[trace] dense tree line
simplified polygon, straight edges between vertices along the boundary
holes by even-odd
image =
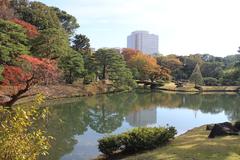
[[[213,85],[240,85],[240,79],[239,75],[240,69],[238,63],[239,65],[240,59],[240,54],[232,55],[224,57],[217,57],[207,54],[194,54],[196,55],[182,56],[171,55],[165,56],[157,56],[157,63],[171,70],[171,75],[174,81],[187,81],[193,78],[191,78],[195,69],[197,65],[199,66],[200,70],[197,71],[198,75],[196,76],[198,80],[202,81],[202,76],[204,81],[204,82],[198,84]]]
[[[75,17],[56,7],[51,7],[37,1],[19,0],[1,0],[0,17],[0,76],[1,84],[15,87],[15,92],[9,95],[14,102],[35,84],[47,85],[53,83],[66,83],[71,84],[80,79],[85,85],[100,80],[104,81],[109,80],[117,90],[132,89],[135,85],[135,80],[147,81],[156,83],[160,83],[171,80],[178,81],[188,80],[203,85],[240,85],[240,67],[239,63],[240,55],[228,56],[224,58],[216,57],[206,54],[202,55],[198,54],[186,56],[179,56],[173,55],[163,56],[157,55],[153,56],[147,55],[139,51],[131,49],[124,49],[119,53],[117,49],[102,48],[93,53],[90,48],[90,39],[86,36],[75,32],[79,25]],[[15,76],[5,76],[9,73]],[[17,77],[13,81],[12,77]]]
[[[75,17],[58,8],[48,6],[40,2],[24,0],[5,0],[1,1],[0,24],[0,75],[1,85],[5,85],[14,87],[14,92],[8,95],[11,100],[2,105],[11,105],[35,84],[47,85],[53,83],[63,83],[63,82],[71,84],[78,79],[84,79],[84,83],[88,84],[98,80],[110,80],[113,85],[116,89],[129,89],[135,85],[130,71],[127,67],[126,63],[123,58],[116,50],[110,49],[99,49],[96,53],[92,53],[90,47],[90,40],[84,35],[74,33],[79,26]]]

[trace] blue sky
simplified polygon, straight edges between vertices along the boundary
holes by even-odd
[[[39,0],[42,2],[52,6],[56,6],[63,10],[64,10],[76,17],[81,27],[77,32],[87,35],[91,40],[91,44],[93,48],[108,47],[126,47],[126,38],[133,30],[148,30],[148,31],[159,35],[159,52],[165,54],[175,54],[182,55],[198,53],[209,53],[218,56],[224,56],[237,53],[238,46],[240,46],[240,23],[239,19],[240,13],[240,0]]]

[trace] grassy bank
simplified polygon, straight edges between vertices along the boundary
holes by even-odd
[[[24,94],[24,98],[18,99],[20,100],[16,102],[18,103],[23,103],[28,102],[33,100],[36,94],[41,93],[49,100],[54,99],[66,98],[77,97],[81,97],[90,96],[98,94],[102,94],[111,93],[117,91],[112,85],[105,81],[97,81],[99,82],[95,82],[88,85],[84,85],[81,83],[71,84],[62,84],[43,86],[37,85],[32,87],[31,89]],[[13,86],[0,86],[0,97],[3,96],[11,95],[15,90]]]
[[[189,131],[186,133],[178,137],[168,145],[154,150],[139,154],[137,154],[123,159],[128,160],[147,160],[145,159],[152,160],[208,160],[206,159],[213,160],[240,160],[240,146],[239,144],[240,140],[240,136],[229,136],[212,139],[207,138],[209,131],[205,131],[205,126],[203,126]]]
[[[196,89],[194,84],[189,83],[185,84],[181,87],[177,87],[177,85],[176,84],[171,82],[172,83],[167,83],[163,86],[158,88],[160,90],[172,91],[181,92],[238,92],[240,88],[240,86],[201,86],[197,89]]]

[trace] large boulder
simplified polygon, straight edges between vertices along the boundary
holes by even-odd
[[[207,130],[210,130],[208,129],[212,128],[210,133],[208,137],[211,138],[215,138],[217,136],[221,136],[234,135],[238,135],[240,134],[240,130],[234,126],[233,127],[232,123],[226,122],[222,123],[219,123],[214,125],[213,127],[207,126]]]
[[[236,121],[238,122],[235,122],[234,127],[239,130],[240,130],[240,121]]]

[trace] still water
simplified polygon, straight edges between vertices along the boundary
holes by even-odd
[[[49,105],[51,115],[48,121],[48,134],[56,138],[53,144],[48,157],[43,159],[51,159],[55,160],[59,159],[64,160],[86,160],[91,159],[100,154],[97,147],[97,140],[102,137],[107,135],[120,133],[128,130],[134,127],[147,126],[167,126],[165,125],[175,126],[179,134],[183,133],[192,128],[205,124],[236,120],[240,118],[240,95],[236,94],[209,94],[205,95],[199,94],[168,93],[160,92],[151,93],[135,92],[130,93],[120,93],[108,95],[100,95],[86,98],[66,99],[50,102]]]

